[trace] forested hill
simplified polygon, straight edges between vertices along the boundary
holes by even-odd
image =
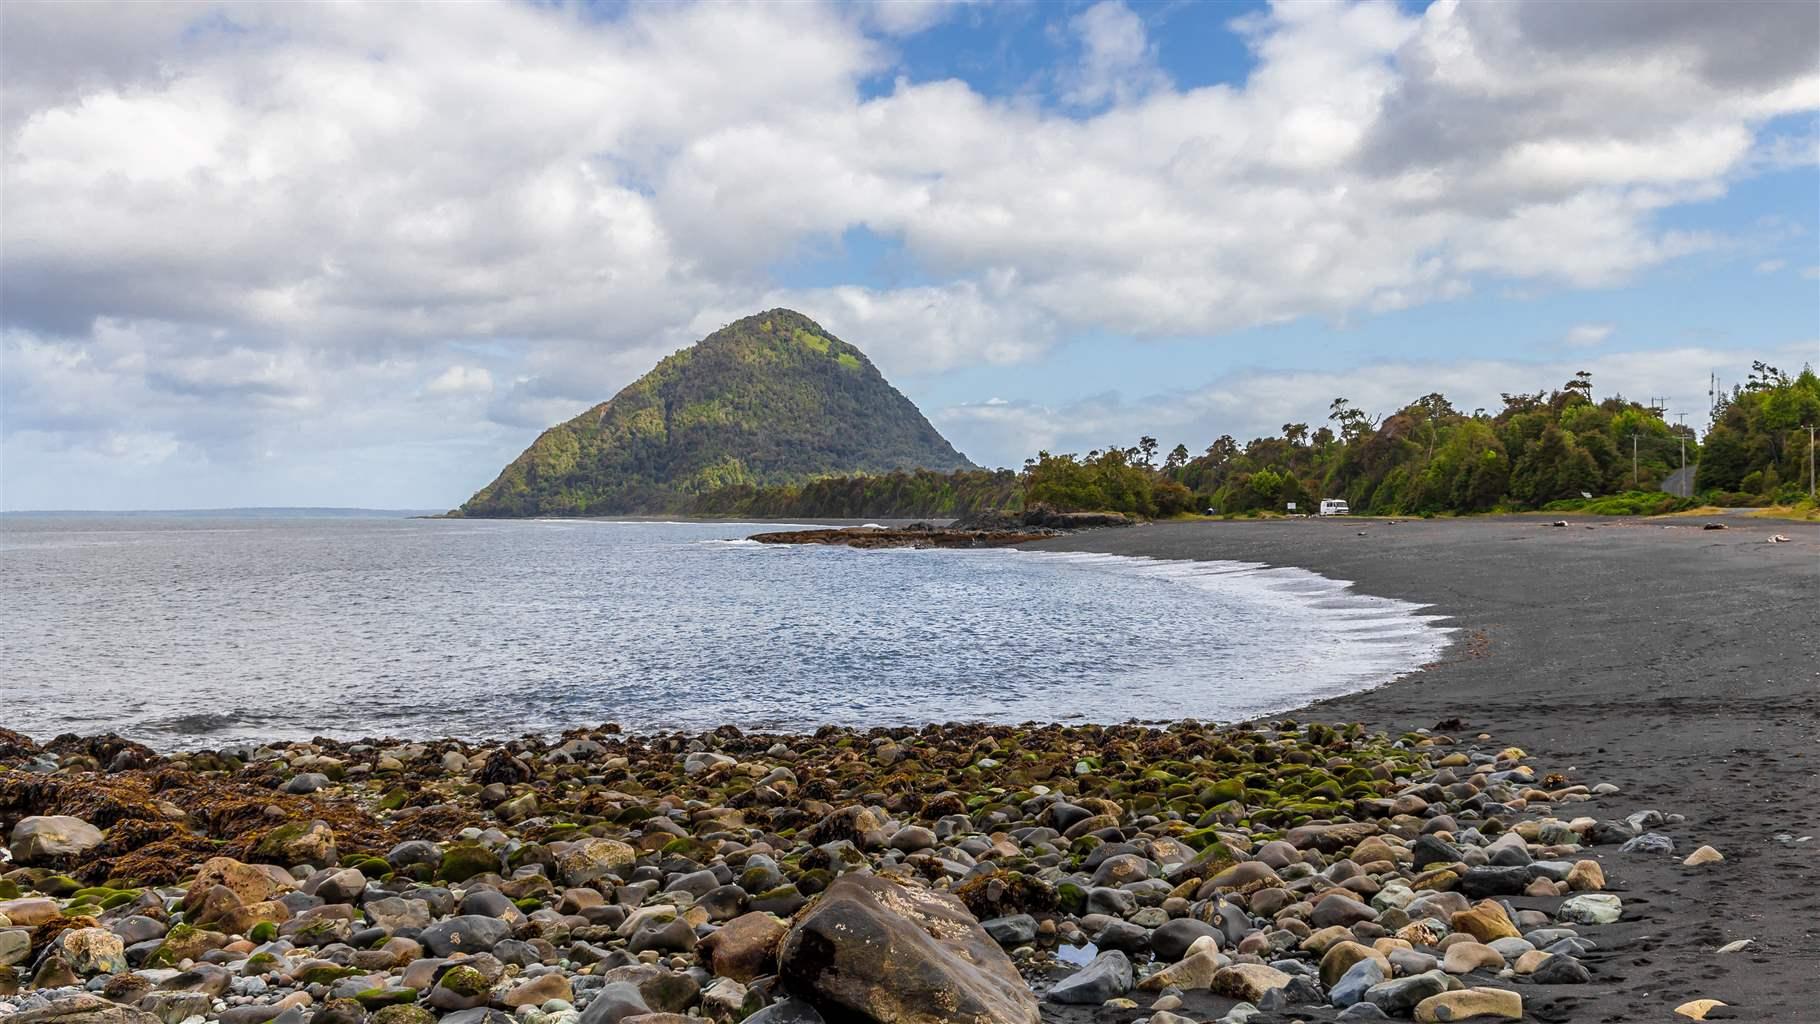
[[[729,488],[742,492],[839,475],[925,470],[949,472],[974,468],[874,366],[861,351],[798,312],[778,308],[734,322],[669,357],[610,400],[548,430],[458,511],[465,516],[599,515],[685,511],[703,495]]]

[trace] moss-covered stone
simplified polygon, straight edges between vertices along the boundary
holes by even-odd
[[[461,843],[450,847],[445,853],[437,872],[439,878],[452,883],[461,882],[483,873],[497,873],[501,867],[499,857],[492,851],[476,843]]]
[[[390,864],[382,858],[366,855],[362,855],[342,861],[344,867],[354,867],[370,878],[383,878],[390,874],[393,870]]]
[[[1237,778],[1225,778],[1217,781],[1199,790],[1196,798],[1203,806],[1213,806],[1227,801],[1244,799],[1244,781]]]
[[[268,831],[255,846],[252,852],[254,861],[284,865],[308,864],[320,867],[334,865],[338,859],[334,831],[323,821],[306,822],[294,821],[282,824]]]
[[[665,844],[659,851],[661,857],[682,857],[700,863],[706,863],[712,859],[713,853],[706,843],[691,837],[679,837]]]
[[[369,1018],[369,1024],[434,1024],[435,1018],[427,1009],[413,1005],[390,1005],[381,1008]]]
[[[344,928],[345,922],[324,919],[310,921],[294,932],[290,936],[294,943],[301,946],[318,946],[340,941],[345,933]]]
[[[299,983],[304,985],[319,984],[326,984],[361,973],[358,968],[341,966],[325,963],[317,963],[299,969],[294,976]]]
[[[227,937],[220,933],[207,931],[185,923],[180,923],[170,927],[158,949],[148,959],[147,966],[158,967],[174,966],[186,959],[195,960],[211,949],[219,948],[225,944]]]
[[[70,898],[83,889],[80,883],[66,875],[50,875],[37,883],[37,888],[40,893],[56,898]]]
[[[459,965],[446,971],[436,984],[466,998],[475,998],[487,992],[490,987],[485,976],[479,970],[463,965]]]
[[[955,890],[955,894],[977,918],[984,919],[1022,913],[1033,914],[1048,914],[1058,907],[1058,890],[1034,875],[1002,868],[987,874],[976,876]]]
[[[383,987],[364,990],[355,995],[355,1000],[370,1011],[391,1007],[407,1006],[416,1002],[418,993],[416,989],[403,987]]]

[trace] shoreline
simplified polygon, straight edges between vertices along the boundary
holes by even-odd
[[[1814,868],[1817,843],[1798,842],[1820,827],[1810,728],[1817,719],[1815,638],[1810,630],[1820,531],[1800,529],[1789,544],[1769,545],[1765,535],[1788,523],[1740,524],[1725,532],[1590,520],[1563,531],[1534,521],[1356,521],[1346,522],[1199,522],[1085,533],[1043,541],[1032,548],[1154,558],[1238,561],[1305,569],[1373,596],[1423,604],[1458,630],[1440,660],[1382,685],[1267,718],[1363,723],[1388,735],[1345,740],[1358,757],[1390,756],[1389,740],[1421,727],[1443,732],[1412,777],[1425,779],[1442,753],[1485,770],[1535,767],[1530,789],[1508,806],[1520,822],[1551,813],[1618,819],[1655,810],[1647,828],[1675,840],[1673,856],[1618,853],[1614,840],[1551,847],[1525,825],[1536,857],[1589,858],[1604,868],[1600,888],[1622,898],[1622,919],[1587,931],[1594,944],[1578,954],[1590,979],[1562,986],[1516,982],[1526,1020],[1664,1019],[1682,1001],[1719,998],[1754,1020],[1805,1020],[1811,897],[1800,879]],[[873,752],[893,750],[848,797],[885,782],[895,764],[941,764],[963,803],[994,776],[980,774],[982,741],[996,760],[1031,743],[1136,743],[1133,753],[1154,742],[1250,743],[1268,735],[1291,746],[1326,742],[1327,733],[1261,727],[1258,721],[1231,726],[940,726],[818,731],[813,737],[729,732],[634,736],[607,729],[564,734],[634,758],[615,785],[648,799],[736,780],[743,768],[777,764],[777,746],[824,749],[839,766],[842,739]],[[321,812],[343,839],[342,865],[364,864],[372,879],[388,868],[386,844],[405,836],[375,792],[333,815],[336,797],[397,776],[384,751],[283,744],[290,753],[240,769],[189,751],[181,775],[162,774],[172,799],[194,786],[184,803],[242,809],[219,814],[239,840],[216,849],[250,857],[278,830],[233,818],[266,801],[292,815]],[[576,834],[537,825],[537,795],[555,806],[579,807],[537,779],[566,774],[550,743],[511,742],[509,748],[432,741],[389,745],[424,749],[409,769],[438,801],[413,799],[405,817],[423,838],[460,846],[453,827],[465,821],[554,844],[554,864]],[[1252,865],[1262,843],[1298,819],[1354,821],[1344,806],[1270,809],[1277,797],[1245,791],[1245,801],[1273,815],[1218,834]],[[1153,1011],[1151,995],[1134,992],[1129,1009],[1043,1003],[1042,1019],[1125,1023]],[[1132,775],[1116,774],[1113,788],[1094,791],[1091,774],[1060,789],[1085,805],[1112,795],[1123,801],[1124,840],[1134,827]],[[780,807],[811,834],[844,812],[840,799],[810,805],[787,793]],[[1501,899],[1533,929],[1568,894],[1533,890]],[[65,755],[108,762],[131,777],[141,756],[114,744],[63,744]],[[1176,1008],[1198,1021],[1229,1012],[1236,1000],[1189,988]],[[130,805],[132,793],[71,790],[64,809]],[[888,834],[875,840],[844,830],[878,869],[900,861]],[[204,847],[168,833],[147,855],[200,858]],[[19,775],[0,772],[5,824],[19,818]],[[1682,854],[1707,843],[1723,851],[1725,862],[1701,868],[1682,867]],[[311,782],[291,797],[290,781],[328,763],[356,774]],[[1041,991],[1068,977],[1067,968],[1044,968],[1032,975],[1028,956],[1018,962]],[[1044,926],[1079,935],[1088,918],[1039,912]],[[1297,1007],[1293,1019],[1335,1020],[1333,1008]],[[1132,958],[1178,959],[1145,939]],[[1720,697],[1700,692],[1727,670],[1734,678]],[[1468,984],[1510,990],[1511,981],[1473,974]],[[1716,947],[1743,938],[1755,943],[1746,953],[1719,954]],[[1121,771],[1144,773],[1160,754],[1148,752]],[[1228,965],[1246,962],[1241,944],[1219,955]],[[913,805],[898,801],[894,814],[923,823]],[[1432,884],[1410,866],[1403,869],[1406,884]],[[0,760],[19,758],[17,744],[0,743]],[[313,872],[300,885],[324,884],[334,872]],[[27,802],[61,799],[26,788]],[[1229,890],[1243,907],[1258,891]],[[521,981],[508,971],[496,996]],[[671,954],[672,970],[690,961],[683,952]],[[1361,941],[1371,934],[1368,921],[1352,930]],[[1136,848],[1170,863],[1155,845]],[[977,908],[977,918],[1014,906]],[[611,928],[616,943],[636,936]],[[1265,1013],[1258,1022],[1293,1018]],[[597,832],[623,834],[604,822]]]
[[[1814,741],[1820,722],[1820,530],[1809,524],[1745,516],[1633,519],[1567,515],[1567,529],[1550,527],[1543,517],[1188,523],[1056,539],[1033,547],[1174,559],[1245,559],[1309,570],[1349,581],[1362,593],[1425,604],[1458,632],[1441,661],[1379,687],[1309,704],[1289,713],[1317,720],[1362,722],[1373,728],[1424,725],[1459,716],[1539,758],[1621,786],[1622,812],[1651,807],[1688,816],[1673,857],[1605,854],[1600,858],[1616,886],[1653,894],[1650,904],[1615,927],[1617,976],[1575,995],[1562,1020],[1668,1019],[1675,1000],[1642,1011],[1638,999],[1714,997],[1734,1005],[1747,1020],[1811,1021],[1815,897],[1810,883],[1820,875],[1820,760]],[[1681,867],[1679,853],[1705,842],[1729,858],[1709,875]],[[1719,946],[1751,939],[1749,954],[1716,954]],[[1702,529],[1708,519],[1725,523],[1723,532]]]

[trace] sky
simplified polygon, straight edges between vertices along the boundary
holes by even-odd
[[[1820,358],[1820,5],[1799,2],[1179,3],[588,4],[44,3],[8,0],[0,25],[0,509],[285,506],[444,508],[460,504],[547,427],[607,398],[667,355],[740,316],[781,305],[801,310],[861,349],[974,462],[1015,467],[1037,451],[1083,451],[1148,435],[1191,448],[1321,421],[1335,396],[1381,415],[1435,390],[1469,411],[1591,371],[1597,393],[1656,398],[1703,427],[1709,374],[1737,383],[1759,358],[1791,371]]]

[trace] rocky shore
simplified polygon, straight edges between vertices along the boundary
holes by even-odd
[[[0,881],[0,1017],[23,1024],[265,1023],[676,1024],[698,1021],[1032,1024],[1040,1019],[1195,1021],[1569,1019],[1551,997],[1616,972],[1601,933],[1628,912],[1617,890],[1630,860],[1685,859],[1689,873],[1722,859],[1716,850],[1683,851],[1660,830],[1681,820],[1451,720],[1396,735],[1288,720],[1242,726],[939,726],[770,737],[726,727],[700,735],[626,736],[611,727],[506,743],[331,741],[163,755],[111,736],[35,742],[0,731],[0,813],[12,859]]]
[[[859,526],[759,533],[749,539],[765,544],[818,544],[870,549],[895,548],[935,548],[958,549],[1010,547],[1059,537],[1079,531],[1135,525],[1136,521],[1120,513],[1098,512],[1058,512],[1042,504],[1021,512],[985,511],[945,524],[918,522],[889,527]]]
[[[759,533],[748,539],[765,544],[814,544],[869,549],[900,548],[931,549],[960,549],[1009,547],[1059,536],[1058,531],[1029,529],[1001,530],[958,529],[920,523],[899,527],[853,527]]]

